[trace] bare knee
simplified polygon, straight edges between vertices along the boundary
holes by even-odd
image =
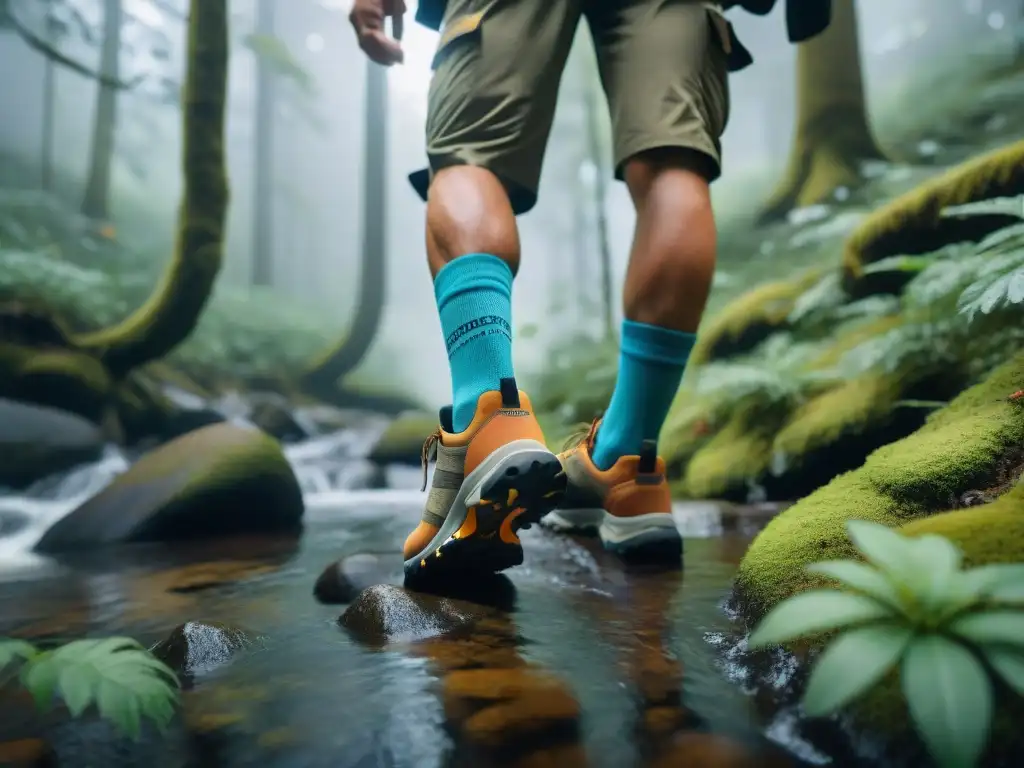
[[[638,156],[627,163],[625,170],[626,181],[637,210],[636,232],[624,292],[626,317],[634,320],[694,332],[702,316],[714,273],[717,241],[708,180],[711,176],[700,161],[712,162],[709,158],[682,150],[665,150]]]
[[[519,270],[520,247],[515,218],[505,189],[496,176],[486,169],[470,166],[451,166],[436,172],[429,189],[427,211],[427,251],[431,272],[435,275],[446,264],[457,257],[472,253],[486,253],[497,256],[508,263],[514,274]]]

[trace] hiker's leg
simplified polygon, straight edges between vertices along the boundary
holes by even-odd
[[[429,442],[437,446],[437,464],[424,515],[404,544],[406,583],[437,574],[500,570],[523,561],[518,529],[538,520],[557,502],[566,484],[561,463],[545,446],[543,434],[525,394],[519,391],[512,370],[511,288],[520,257],[515,215],[527,211],[535,202],[543,153],[552,122],[559,80],[581,13],[578,0],[450,0],[429,95],[426,141],[432,176],[427,196],[427,250],[452,378],[453,406],[441,409],[439,431]]]
[[[433,177],[428,193],[426,246],[451,368],[453,388],[454,430],[463,431],[472,419],[480,394],[497,388],[499,379],[512,377],[510,284],[519,264],[519,240],[514,216],[527,211],[535,204],[543,154],[552,123],[559,80],[581,13],[580,0],[456,0],[450,2],[435,61],[436,69],[430,91],[427,124],[427,148]]]
[[[680,383],[708,295],[715,266],[716,234],[708,184],[720,174],[720,139],[728,114],[726,54],[716,17],[700,2],[663,3],[652,0],[626,0],[613,9],[608,6],[593,28],[614,128],[617,175],[626,181],[637,212],[636,230],[624,287],[624,313],[619,374],[613,396],[598,433],[593,456],[597,467],[611,467],[620,457],[638,454],[645,440],[656,440]]]

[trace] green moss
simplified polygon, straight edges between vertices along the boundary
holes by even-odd
[[[790,457],[799,457],[815,450],[837,442],[846,435],[862,432],[888,418],[901,394],[901,387],[897,378],[881,375],[872,375],[848,382],[807,402],[799,407],[774,439],[772,451]]]
[[[100,421],[110,396],[112,382],[104,366],[91,356],[69,350],[39,350],[16,344],[0,343],[0,395],[66,410],[96,422]]]
[[[429,435],[438,428],[437,416],[429,413],[410,412],[402,415],[392,421],[369,454],[369,460],[382,464],[393,463],[419,463],[424,442]]]
[[[763,284],[739,297],[726,306],[700,330],[691,358],[692,364],[701,364],[720,357],[750,349],[775,330],[784,326],[796,300],[821,277],[820,271],[813,270],[794,279]]]
[[[771,463],[772,434],[779,424],[770,415],[760,414],[749,408],[735,413],[721,430],[697,450],[688,464],[680,490],[689,498],[728,498],[745,495],[749,484],[764,475]]]
[[[864,469],[866,475],[879,490],[899,500],[918,500],[934,509],[951,505],[953,497],[985,479],[994,464],[1011,446],[1024,444],[1024,409],[1008,399],[1011,394],[1024,388],[1024,356],[1018,356],[1016,360],[1002,367],[984,382],[964,392],[945,408],[935,413],[922,429],[900,442],[883,448],[876,452]]]
[[[806,573],[805,568],[809,563],[836,558],[852,557],[853,551],[844,526],[848,519],[864,519],[892,526],[897,525],[923,512],[923,507],[904,506],[874,488],[859,470],[842,475],[774,518],[753,542],[740,564],[737,581],[750,615],[756,618],[780,601],[803,590],[821,583],[818,578]]]
[[[1024,480],[1021,480],[1009,491],[991,503],[980,507],[971,507],[929,516],[906,524],[901,527],[901,532],[907,535],[937,534],[947,537],[958,545],[964,553],[966,565],[971,566],[994,563],[1024,562]]]
[[[1017,195],[1024,186],[1024,140],[973,158],[911,190],[879,208],[863,220],[846,241],[841,263],[848,288],[863,276],[863,267],[882,258],[903,253],[918,254],[931,252],[948,243],[974,239],[1006,223],[1007,217],[973,217],[963,220],[944,218],[940,214],[945,207],[1006,195]]]
[[[960,494],[993,473],[999,459],[1024,441],[1024,410],[1006,399],[1015,391],[1024,387],[1024,355],[1018,355],[981,383],[964,392],[948,406],[935,414],[921,430],[872,454],[862,468],[838,478],[780,514],[758,535],[738,568],[737,585],[748,619],[755,620],[779,601],[816,583],[803,569],[811,562],[852,555],[844,525],[849,519],[865,519],[895,526],[951,506],[947,498]],[[989,536],[983,523],[977,527],[980,536]],[[1013,504],[1015,497],[1009,499],[996,504]]]

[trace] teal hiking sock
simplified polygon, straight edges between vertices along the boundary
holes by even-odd
[[[474,417],[478,399],[484,392],[499,389],[501,378],[512,378],[511,297],[513,274],[508,265],[498,257],[487,254],[471,254],[456,258],[441,269],[434,279],[434,291],[449,360],[453,393],[453,426],[455,434],[465,430]]]
[[[625,320],[622,324],[619,369],[611,402],[600,424],[592,458],[598,469],[607,470],[622,456],[639,454],[644,440],[657,440],[665,418],[678,389],[696,337],[691,333]]]

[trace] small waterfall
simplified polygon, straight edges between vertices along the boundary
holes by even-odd
[[[389,418],[376,414],[360,414],[351,428],[316,436],[301,442],[285,446],[284,452],[294,470],[308,506],[315,510],[369,493],[386,496],[391,488],[406,498],[412,489],[418,493],[422,479],[420,468],[395,466],[380,467],[366,457],[390,422]],[[131,458],[120,448],[110,445],[98,460],[44,478],[23,490],[0,489],[0,560],[6,572],[16,571],[20,565],[37,568],[41,560],[31,553],[31,549],[48,528],[106,486],[131,466]],[[245,417],[238,414],[226,414],[230,422],[252,427]]]

